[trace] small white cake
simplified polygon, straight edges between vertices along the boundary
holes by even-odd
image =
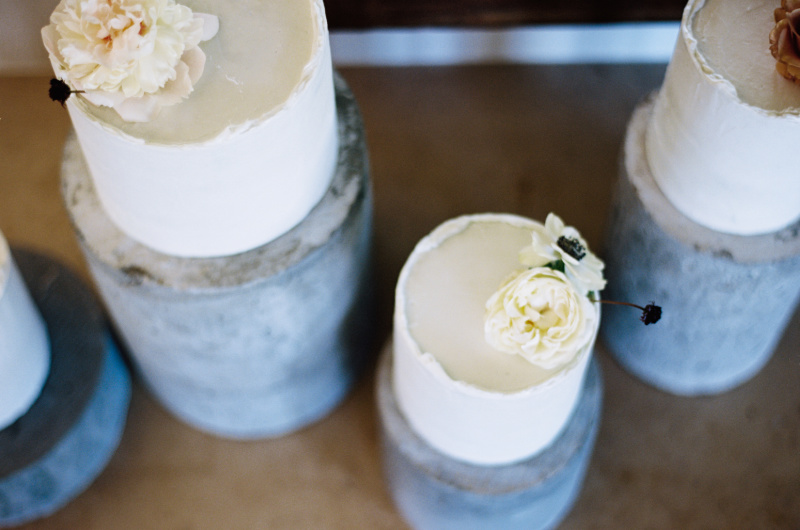
[[[790,157],[800,142],[800,86],[782,77],[776,70],[776,61],[770,53],[770,31],[775,25],[773,11],[780,6],[780,0],[690,0],[684,11],[679,38],[646,132],[646,155],[653,175],[661,190],[677,209],[693,221],[717,231],[740,235],[752,235],[776,231],[800,219],[800,179]]]
[[[99,101],[104,98],[101,89],[74,94],[66,102],[101,203],[114,224],[137,241],[173,257],[207,257],[237,254],[264,245],[299,224],[329,188],[339,150],[328,32],[322,0],[180,0],[197,18],[204,18],[204,39],[198,45],[206,57],[185,59],[188,64],[198,63],[201,72],[190,93],[177,103],[163,106],[153,119],[126,122],[114,107],[95,105],[87,100]],[[98,83],[81,69],[85,50],[102,47],[92,42],[110,30],[93,28],[82,33],[69,33],[76,24],[67,14],[74,13],[77,0],[63,0],[42,33],[58,78],[62,78],[75,90]],[[160,10],[174,0],[116,0],[111,8],[121,12],[116,16],[123,23],[137,27],[140,5],[158,5]],[[127,89],[114,75],[107,75],[103,86],[114,85],[112,96]],[[113,44],[125,52],[126,35],[115,37]],[[83,49],[69,48],[74,40],[90,41]],[[139,31],[146,36],[155,32],[142,23]],[[72,18],[89,20],[98,14],[71,15]],[[93,67],[102,74],[104,56]],[[156,49],[174,44],[156,40]],[[135,80],[144,86],[147,76]]]
[[[532,229],[543,226],[523,217],[501,214],[480,214],[460,217],[446,222],[420,241],[408,259],[399,277],[396,292],[394,326],[393,388],[400,410],[416,433],[440,452],[458,460],[480,465],[500,465],[522,460],[543,450],[555,439],[568,420],[577,402],[599,324],[599,311],[589,302],[579,346],[563,357],[553,358],[555,365],[546,368],[491,346],[485,337],[487,302],[509,276],[525,268],[520,263],[520,251],[531,244]]]
[[[50,361],[50,351],[48,334],[42,318],[35,306],[9,251],[6,241],[0,232],[0,430],[5,428],[27,412],[38,397],[49,373]]]

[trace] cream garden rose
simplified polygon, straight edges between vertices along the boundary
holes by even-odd
[[[189,95],[204,70],[205,55],[197,44],[214,37],[220,24],[215,16],[196,13],[172,0],[61,0],[50,19],[50,24],[41,31],[56,75],[93,104],[114,108],[122,118],[128,121],[147,121],[153,118],[163,106],[173,105]]]
[[[592,340],[597,315],[596,309],[588,298],[577,291],[564,273],[545,267],[536,267],[516,273],[507,279],[500,288],[486,303],[485,326],[485,338],[489,345],[502,352],[520,355],[532,363],[546,369],[553,369],[568,363]]]
[[[591,291],[600,291],[605,287],[606,281],[603,276],[604,263],[589,251],[587,244],[576,229],[566,225],[557,215],[550,213],[547,217],[544,226],[539,225],[532,231],[532,244],[521,251],[519,257],[522,264],[531,267],[540,267],[552,262],[560,260],[564,262],[566,275],[580,293],[584,295]],[[583,255],[578,259],[565,249],[563,243],[559,244],[559,240],[570,242],[578,246]]]

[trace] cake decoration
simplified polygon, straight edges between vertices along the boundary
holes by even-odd
[[[605,286],[606,282],[602,273],[604,266],[603,262],[588,250],[588,246],[577,230],[571,226],[567,226],[557,215],[550,213],[547,217],[543,226],[537,223],[532,232],[532,244],[520,251],[520,262],[524,265],[530,267],[538,267],[549,266],[553,268],[562,268],[567,277],[581,295],[585,295],[590,291],[601,291]]]
[[[489,345],[505,353],[520,355],[528,361],[545,369],[553,369],[569,363],[593,337],[594,323],[598,315],[590,300],[584,295],[578,292],[564,273],[547,267],[535,267],[510,276],[486,303],[485,338]]]
[[[631,303],[600,300],[596,293],[605,287],[606,281],[603,276],[604,263],[588,250],[588,246],[575,228],[567,225],[556,215],[550,212],[543,226],[537,223],[532,226],[532,244],[520,251],[519,261],[530,268],[512,273],[486,303],[484,334],[487,343],[501,352],[520,355],[531,363],[545,369],[554,369],[567,364],[593,339],[594,321],[600,317],[593,303],[609,303],[636,307],[642,311],[641,321],[646,325],[657,322],[661,316],[661,308],[653,303],[643,307]]]
[[[65,101],[71,93],[80,92],[84,98],[95,105],[113,108],[126,122],[143,122],[153,119],[162,107],[176,104],[189,95],[202,74],[205,66],[205,54],[198,46],[200,42],[214,38],[220,25],[216,16],[192,12],[190,8],[170,0],[61,0],[50,18],[50,24],[42,29],[42,36],[57,78],[72,88],[69,93],[56,89],[56,101]]]
[[[639,309],[642,313],[640,319],[645,325],[654,324],[659,321],[662,315],[662,308],[653,302],[643,307],[632,303],[606,300],[592,300],[600,303],[629,306]]]
[[[484,335],[488,344],[502,352],[520,355],[531,363],[547,370],[568,364],[592,340],[595,321],[599,316],[588,296],[590,292],[602,290],[606,283],[602,273],[605,264],[588,250],[587,244],[575,228],[567,225],[556,215],[550,212],[543,226],[537,222],[532,227],[532,243],[519,252],[519,261],[529,269],[513,272],[486,303]]]
[[[565,236],[560,236],[557,241],[558,246],[568,254],[578,261],[582,260],[586,255],[586,250],[576,238],[568,238]]]
[[[51,79],[50,82],[49,97],[54,101],[59,102],[62,106],[65,106],[67,100],[73,93],[82,93],[85,91],[80,91],[72,90],[66,83],[59,79]]]
[[[800,85],[800,52],[798,40],[800,39],[800,0],[782,0],[781,7],[773,11],[776,24],[770,33],[770,50],[773,56],[777,60],[776,69],[782,76]]]

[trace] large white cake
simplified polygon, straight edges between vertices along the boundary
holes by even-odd
[[[38,397],[49,373],[50,363],[50,346],[46,327],[25,286],[10,253],[5,239],[0,232],[0,431],[25,414]]]
[[[68,97],[67,106],[98,195],[111,220],[131,237],[158,251],[180,257],[223,256],[247,251],[273,240],[300,222],[328,189],[337,160],[338,140],[329,41],[322,0],[181,0],[195,17],[181,26],[165,14],[156,22],[141,21],[141,10],[174,10],[174,0],[114,0],[109,8],[95,1],[63,0],[42,33],[57,75],[75,90],[94,88]],[[152,117],[120,117],[128,109],[99,105],[106,99],[118,98],[128,87],[116,73],[130,67],[113,54],[128,53],[133,61],[141,54],[176,46],[168,30],[177,33],[202,20],[202,41],[191,50],[188,44],[174,75],[180,81],[184,62],[194,83],[192,91],[165,105]],[[145,61],[136,73],[151,68],[135,80],[143,87],[162,65],[152,66]],[[137,35],[153,36],[157,28],[163,41],[136,42]],[[101,55],[89,66],[83,66],[90,54]],[[101,91],[109,86],[116,91],[107,98]],[[105,64],[115,60],[122,65],[115,70]],[[197,47],[205,54],[205,64],[196,54]],[[125,27],[117,35],[115,23]],[[104,75],[102,85],[93,76]]]
[[[479,465],[500,465],[522,460],[543,450],[555,439],[568,420],[578,400],[599,323],[599,310],[583,294],[580,306],[571,310],[584,316],[572,323],[579,326],[571,330],[572,337],[535,363],[520,355],[501,351],[486,339],[487,302],[509,276],[527,268],[520,263],[520,251],[531,244],[533,230],[541,225],[523,217],[503,214],[480,214],[460,217],[446,222],[420,241],[406,262],[397,283],[394,322],[393,388],[399,408],[414,431],[438,451],[453,458]],[[544,320],[556,317],[546,309],[541,311]],[[547,335],[557,336],[558,325],[552,325]]]
[[[662,87],[655,102],[652,118],[646,132],[646,154],[653,176],[663,192],[676,208],[693,221],[717,231],[741,235],[751,235],[776,231],[800,219],[800,179],[791,155],[800,141],[800,86],[782,77],[776,70],[776,61],[770,53],[770,31],[775,25],[773,13],[780,5],[780,0],[690,0],[684,11],[679,38]]]

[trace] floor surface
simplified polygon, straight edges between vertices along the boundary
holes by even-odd
[[[541,220],[552,210],[580,230],[599,254],[625,127],[635,104],[662,82],[664,65],[572,65],[568,66],[490,66],[419,68],[350,68],[342,70],[363,110],[371,159],[375,204],[375,249],[379,303],[375,324],[384,338],[390,333],[392,294],[398,272],[416,242],[442,221],[460,214],[491,211],[517,213]],[[596,350],[604,372],[606,392],[601,430],[582,493],[562,529],[714,529],[719,528],[800,529],[800,314],[796,313],[769,364],[753,380],[722,396],[682,399],[650,388],[618,368],[601,343]],[[137,383],[123,442],[105,472],[84,494],[54,516],[26,526],[31,529],[142,529],[269,528],[384,529],[405,528],[386,490],[381,470],[372,371],[368,372],[341,406],[319,423],[279,439],[244,443],[220,440],[191,429],[169,415]],[[0,228],[13,245],[31,247],[62,261],[90,281],[59,194],[59,155],[69,127],[67,112],[47,98],[48,78],[0,78]]]

